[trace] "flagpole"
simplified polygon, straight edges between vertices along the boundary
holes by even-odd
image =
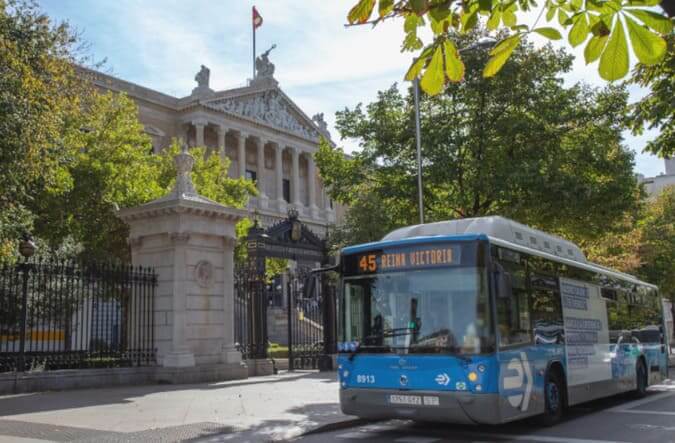
[[[255,20],[252,20],[253,40],[253,46],[252,63],[253,61],[252,68],[252,79],[255,79],[255,69],[256,49],[256,29]]]

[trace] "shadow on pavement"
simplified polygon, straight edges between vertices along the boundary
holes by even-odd
[[[329,383],[337,381],[335,372],[299,371],[297,372],[285,372],[275,376],[253,377],[248,379],[231,381],[208,383],[174,385],[168,384],[141,385],[61,391],[53,391],[24,394],[9,395],[0,397],[0,417],[11,415],[25,414],[104,405],[132,403],[134,398],[160,393],[188,390],[215,390],[254,385],[266,384],[270,385],[304,379],[316,379]]]
[[[287,409],[285,413],[299,416],[297,419],[276,420],[266,420],[257,425],[238,430],[234,430],[224,433],[205,433],[196,438],[189,440],[191,442],[210,442],[214,443],[225,442],[256,442],[285,441],[290,440],[321,427],[325,427],[334,430],[341,423],[346,427],[357,425],[353,417],[342,415],[338,403],[317,403],[309,405]]]

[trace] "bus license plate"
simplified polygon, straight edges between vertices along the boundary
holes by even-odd
[[[389,395],[389,402],[392,404],[406,405],[421,406],[439,406],[439,398],[435,396],[428,396],[406,395]]]

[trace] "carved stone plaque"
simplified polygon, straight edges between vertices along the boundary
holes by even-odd
[[[210,288],[213,286],[214,278],[214,271],[212,263],[203,260],[197,263],[194,273],[195,279],[198,285],[203,288]]]

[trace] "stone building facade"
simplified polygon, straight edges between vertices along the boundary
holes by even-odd
[[[665,173],[654,177],[646,177],[641,174],[637,174],[638,182],[643,185],[646,192],[650,198],[655,198],[664,189],[668,187],[675,187],[675,158],[664,158],[665,168]]]
[[[289,207],[297,208],[301,219],[318,235],[324,236],[328,226],[335,223],[341,211],[333,205],[320,179],[313,157],[318,148],[320,137],[331,139],[321,113],[310,118],[282,91],[274,77],[274,66],[267,57],[259,57],[256,66],[258,75],[245,86],[216,92],[209,87],[210,71],[203,65],[195,77],[197,85],[189,96],[178,98],[96,71],[82,68],[82,75],[87,76],[100,89],[125,93],[137,103],[140,121],[151,138],[154,152],[158,152],[170,145],[173,138],[177,138],[191,146],[206,146],[210,152],[230,159],[229,177],[245,177],[255,181],[260,195],[251,199],[248,208],[251,213],[255,212],[263,225],[269,225],[286,216]]]

